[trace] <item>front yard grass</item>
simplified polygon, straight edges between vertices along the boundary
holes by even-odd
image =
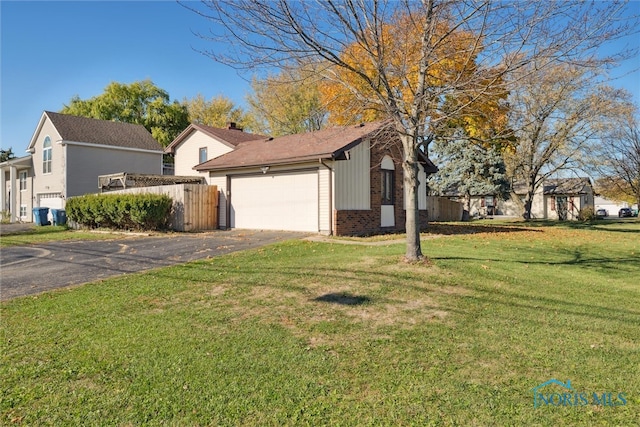
[[[53,241],[72,240],[103,240],[119,238],[123,238],[123,233],[112,232],[110,231],[98,232],[86,230],[74,230],[70,229],[66,226],[34,226],[32,229],[10,233],[0,235],[0,247],[4,247],[22,245],[26,245]]]
[[[0,424],[37,425],[404,425],[439,426],[542,425],[640,425],[640,223],[609,227],[509,227],[486,224],[470,233],[425,240],[422,247],[431,264],[402,264],[403,244],[369,246],[291,241],[254,250],[102,281],[76,288],[2,303]],[[532,388],[552,378],[571,383],[574,392],[588,395],[589,405],[550,405],[534,408]],[[591,394],[612,393],[611,406],[592,405]],[[543,391],[560,395],[568,391],[552,384]]]

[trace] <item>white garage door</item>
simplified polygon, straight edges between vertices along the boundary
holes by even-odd
[[[316,170],[311,172],[240,177],[232,177],[231,182],[231,222],[231,228],[262,229],[318,232],[318,175]]]
[[[37,195],[36,207],[49,207],[48,217],[48,221],[52,221],[53,217],[50,209],[63,209],[63,201],[62,197],[60,193],[42,193]]]

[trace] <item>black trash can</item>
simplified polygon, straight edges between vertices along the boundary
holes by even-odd
[[[35,207],[37,208],[33,208],[33,212],[36,225],[41,226],[49,225],[51,224],[48,220],[48,214],[49,208],[45,207]]]
[[[66,215],[66,211],[62,209],[51,209],[53,220],[53,225],[65,225],[67,221]]]

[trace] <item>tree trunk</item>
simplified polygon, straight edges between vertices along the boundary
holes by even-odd
[[[417,155],[414,142],[412,136],[404,135],[402,138],[405,158],[403,162],[403,171],[405,188],[406,206],[406,219],[405,223],[406,233],[406,248],[405,261],[412,262],[418,261],[424,258],[421,250],[419,217],[418,200],[418,166]]]
[[[469,221],[470,219],[470,193],[466,192],[464,195],[463,204],[463,210],[462,221]]]
[[[524,204],[524,210],[523,217],[526,221],[532,219],[531,212],[533,200],[533,191],[529,190],[526,195],[525,197]]]

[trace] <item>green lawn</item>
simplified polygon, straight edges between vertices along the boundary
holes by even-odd
[[[3,234],[0,238],[0,247],[35,244],[53,241],[72,240],[102,240],[126,237],[126,233],[111,232],[107,230],[101,231],[75,230],[68,229],[67,226],[37,226],[25,231],[20,231],[8,234]]]
[[[428,234],[422,244],[431,264],[403,264],[403,244],[369,246],[291,241],[255,250],[98,282],[72,289],[2,303],[0,425],[21,425],[388,425],[499,426],[550,425],[640,425],[640,222],[589,225],[501,224],[483,222],[465,226],[440,225],[443,236]],[[574,392],[588,397],[590,404],[575,406],[534,405],[532,388],[552,378],[571,383]],[[592,393],[612,393],[611,404],[626,402],[625,406],[591,405]],[[567,392],[555,384],[543,389],[548,394]]]

